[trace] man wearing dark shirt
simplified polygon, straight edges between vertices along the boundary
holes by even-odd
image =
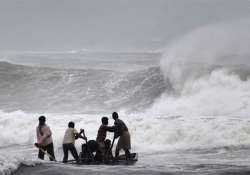
[[[119,156],[119,152],[122,148],[125,152],[126,158],[129,158],[130,156],[130,151],[129,151],[131,148],[130,134],[126,125],[122,120],[120,120],[117,112],[113,112],[112,115],[113,118],[115,122],[114,121],[115,131],[115,138],[119,138],[115,153],[115,157],[117,157]]]

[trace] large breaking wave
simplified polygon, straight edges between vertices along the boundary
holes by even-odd
[[[96,113],[105,111],[125,109],[132,111],[137,111],[142,110],[152,104],[154,100],[170,87],[165,81],[159,67],[152,67],[142,70],[126,73],[112,70],[90,69],[64,69],[48,68],[25,66],[17,65],[4,62],[0,62],[0,102],[0,109],[12,111],[21,110],[35,112],[48,112],[67,113],[65,112],[78,113],[82,112],[89,113]]]
[[[236,21],[221,24],[205,26],[194,31],[174,42],[167,48],[165,53],[161,62],[161,69],[166,79],[170,81],[175,93],[171,95],[167,92],[157,101],[149,111],[163,115],[195,115],[199,116],[204,115],[216,116],[221,115],[226,116],[230,115],[235,116],[243,115],[249,117],[250,105],[250,52],[249,48],[250,42],[250,34],[248,30],[250,26],[250,19]]]

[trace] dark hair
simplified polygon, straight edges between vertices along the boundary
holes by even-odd
[[[45,122],[46,120],[45,116],[41,116],[38,118],[39,122]]]
[[[118,113],[117,112],[113,112],[112,115],[113,119],[118,119]]]
[[[103,122],[101,123],[107,125],[108,123],[108,118],[106,117],[102,117],[101,121]]]
[[[74,128],[75,125],[74,122],[70,121],[68,124],[69,129],[70,128]]]
[[[105,145],[106,146],[110,146],[111,144],[111,140],[109,139],[107,139],[104,141]]]

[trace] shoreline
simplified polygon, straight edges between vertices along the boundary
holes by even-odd
[[[98,175],[96,174],[108,175],[112,174],[113,175],[121,175],[123,174],[130,175],[134,174],[139,175],[153,175],[151,174],[158,175],[166,174],[164,175],[170,175],[177,174],[175,173],[160,171],[149,170],[144,167],[124,166],[117,166],[97,165],[98,166],[90,165],[84,166],[64,164],[63,163],[55,164],[51,164],[47,163],[45,164],[40,164],[33,166],[22,165],[14,172],[10,174],[13,175],[44,175],[42,174],[51,175],[85,175],[87,174],[92,175]]]

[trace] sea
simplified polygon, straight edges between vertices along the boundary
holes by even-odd
[[[160,51],[126,51],[122,52],[80,51],[50,52],[28,52],[2,55],[0,65],[0,174],[5,175],[12,174],[23,175],[28,174],[137,174],[198,175],[237,175],[250,174],[250,68],[249,33],[243,26],[228,29],[229,24],[201,27],[177,39]],[[114,125],[111,115],[114,111],[118,112],[120,117],[127,125],[131,136],[132,152],[139,153],[138,162],[134,165],[127,166],[89,165],[65,165],[57,162],[41,161],[37,159],[37,150],[33,145],[36,141],[36,128],[39,116],[44,115],[52,131],[56,158],[62,161],[62,140],[69,121],[74,121],[77,129],[83,128],[88,139],[95,139],[103,116],[108,116],[110,125]],[[76,140],[76,146],[79,153],[84,140]],[[113,135],[109,133],[107,137],[112,140]]]

